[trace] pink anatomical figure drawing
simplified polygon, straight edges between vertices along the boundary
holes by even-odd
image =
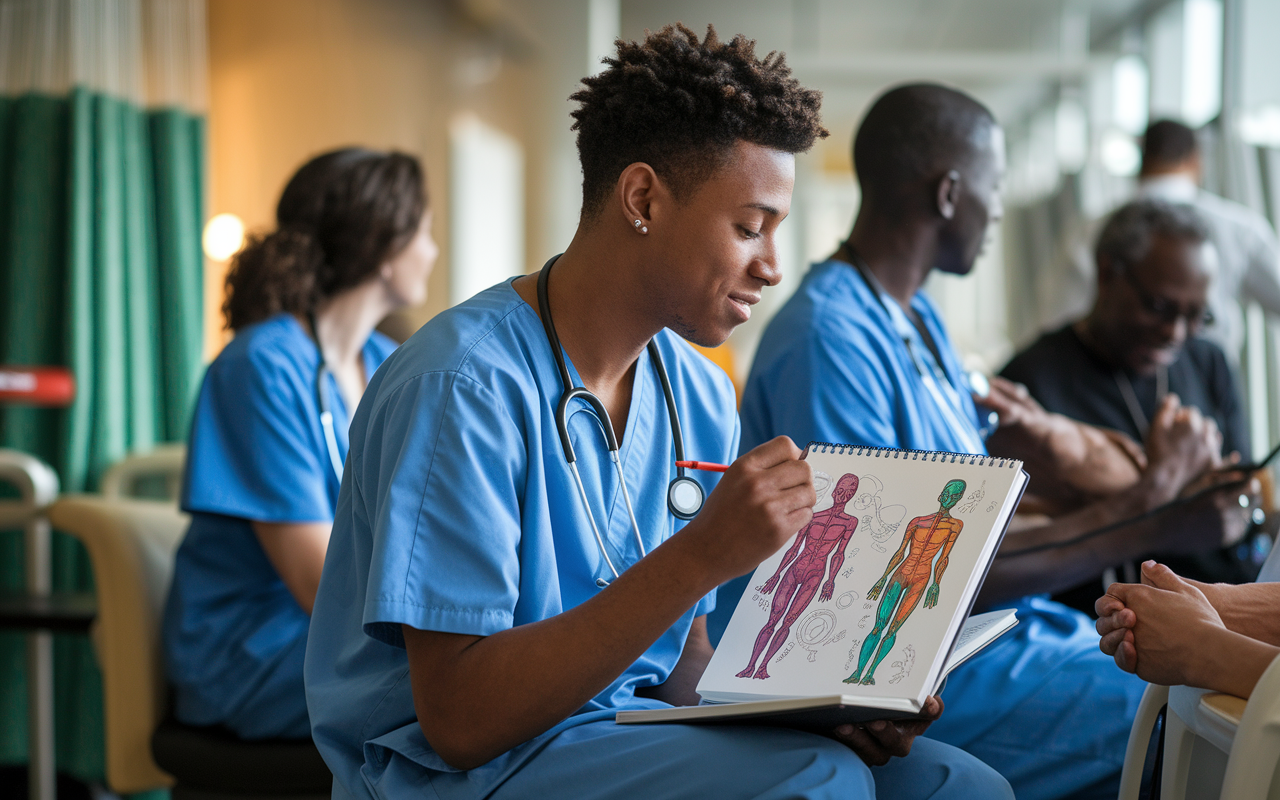
[[[761,588],[761,593],[770,594],[777,590],[771,604],[768,619],[756,638],[749,665],[736,676],[742,678],[767,679],[769,662],[787,640],[794,624],[809,606],[821,586],[820,603],[830,600],[834,592],[835,580],[844,561],[846,548],[858,524],[858,519],[845,513],[845,505],[857,494],[859,478],[852,474],[845,474],[838,482],[832,494],[833,503],[830,508],[815,513],[810,523],[799,531],[792,546],[787,550],[776,572]],[[823,575],[829,576],[824,584]]]

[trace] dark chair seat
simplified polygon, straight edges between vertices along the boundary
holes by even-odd
[[[234,798],[238,800],[255,800],[269,798],[329,798],[333,778],[311,739],[244,741],[222,726],[198,727],[183,724],[170,717],[159,725],[152,736],[152,752],[157,765],[175,777],[177,784],[172,793],[174,800],[213,800],[217,798]]]

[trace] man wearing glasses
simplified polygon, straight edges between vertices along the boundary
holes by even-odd
[[[1221,434],[1223,456],[1238,453],[1245,462],[1250,457],[1245,415],[1233,373],[1221,348],[1198,335],[1214,323],[1207,299],[1218,261],[1207,226],[1192,206],[1145,198],[1128,204],[1116,211],[1106,223],[1096,242],[1097,294],[1092,310],[1082,319],[1044,336],[1014,357],[1000,375],[1023,385],[1047,409],[1093,425],[1119,430],[1141,443],[1160,403],[1170,394],[1215,421]],[[1158,557],[1180,573],[1205,580],[1237,583],[1254,577],[1249,557],[1235,547],[1199,555]],[[1055,598],[1083,610],[1091,611],[1100,583],[1090,581]]]

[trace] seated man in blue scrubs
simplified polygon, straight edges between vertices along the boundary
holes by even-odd
[[[748,318],[763,289],[778,282],[776,231],[790,207],[795,157],[820,137],[819,95],[798,85],[780,55],[757,59],[752,41],[698,36],[681,25],[626,44],[572,97],[585,183],[581,223],[566,252],[539,273],[497,285],[435,318],[398,350],[377,374],[354,418],[350,456],[308,643],[306,681],[314,738],[335,776],[334,797],[526,798],[739,797],[836,798],[1011,797],[1006,781],[961,750],[915,738],[943,709],[932,700],[922,720],[841,727],[824,735],[769,728],[616,725],[616,710],[699,702],[694,687],[712,652],[704,627],[717,584],[758,564],[810,519],[815,498],[808,467],[795,444],[780,436],[737,459],[721,480],[699,473],[706,503],[688,524],[676,515],[696,507],[698,491],[670,491],[680,440],[689,459],[731,460],[739,446],[734,391],[727,378],[683,340],[716,345]],[[614,462],[605,450],[606,434],[621,443]],[[573,392],[557,417],[568,384],[587,389]]]
[[[801,443],[813,441],[973,453],[985,452],[969,388],[935,306],[919,290],[932,269],[965,275],[974,264],[990,222],[1001,217],[999,187],[1003,170],[1003,134],[989,111],[969,96],[937,85],[908,85],[888,91],[868,111],[855,138],[854,161],[863,193],[852,235],[831,260],[813,267],[764,333],[743,397],[742,449],[784,434]],[[1039,597],[1016,602],[1021,625],[951,675],[944,693],[948,713],[930,728],[929,737],[966,749],[1003,773],[1023,800],[1063,797],[1114,797],[1130,723],[1143,689],[1142,682],[1116,673],[1099,649],[1089,618]],[[1045,545],[1050,549],[996,561],[980,598],[986,604],[1054,589],[1103,566],[1092,548],[1104,538],[1063,543],[1102,524],[1123,519],[1171,499],[1192,478],[1218,464],[1214,428],[1197,413],[1167,405],[1157,417],[1151,447],[1134,457],[1149,464],[1125,482],[1126,489],[1041,527],[1008,536],[1005,551]],[[1000,384],[1001,436],[1036,441],[1039,427],[1051,432],[1039,440],[1051,444],[1062,425],[1080,442],[1096,432],[1018,400]],[[1153,524],[1104,537],[1127,553],[1162,536],[1171,543],[1216,535],[1212,530]],[[1046,468],[1028,466],[1032,490],[1053,493],[1058,481],[1054,459],[1038,459]],[[719,609],[727,615],[740,596],[745,577],[720,590]],[[712,618],[712,641],[723,623]]]

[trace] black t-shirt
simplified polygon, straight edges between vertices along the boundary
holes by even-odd
[[[1089,424],[1119,430],[1141,443],[1143,438],[1121,390],[1116,370],[1087,348],[1070,325],[1043,336],[1012,359],[1000,373],[1002,377],[1026,385],[1031,395],[1046,409]],[[1178,359],[1168,368],[1168,391],[1177,394],[1183,404],[1195,407],[1216,422],[1223,435],[1223,454],[1238,451],[1246,462],[1250,457],[1246,422],[1235,379],[1221,349],[1204,339],[1189,339]],[[1193,556],[1179,556],[1156,553],[1149,554],[1187,577],[1208,581],[1244,582],[1256,576],[1257,567],[1239,556],[1235,547]],[[1146,377],[1125,373],[1147,421],[1153,418],[1157,404],[1157,379],[1153,376]],[[1094,600],[1102,593],[1100,577],[1058,595],[1054,598],[1092,614]]]
[[[1002,377],[1026,385],[1032,396],[1046,409],[1092,425],[1120,430],[1141,444],[1143,436],[1126,403],[1114,368],[1104,362],[1085,346],[1070,325],[1042,337],[1013,358],[1000,373]],[[1214,419],[1223,434],[1223,454],[1239,451],[1245,462],[1250,458],[1246,421],[1232,372],[1221,349],[1205,339],[1189,339],[1177,360],[1168,368],[1168,391],[1179,396],[1182,404],[1196,407],[1205,415]],[[1148,421],[1154,416],[1157,405],[1157,382],[1155,376],[1142,376],[1126,373],[1139,405]]]

